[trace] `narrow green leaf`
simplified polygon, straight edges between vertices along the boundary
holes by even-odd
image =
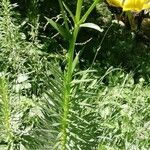
[[[75,84],[85,83],[93,81],[93,79],[83,79],[77,80],[78,79],[72,81],[73,86]]]
[[[85,24],[81,24],[80,27],[84,27],[94,29],[100,32],[101,32],[105,31],[97,25],[93,23],[83,23]]]
[[[83,16],[78,23],[79,25],[85,22],[87,18],[92,11],[99,2],[101,0],[95,0],[88,10],[87,11]]]
[[[53,20],[46,17],[45,18],[47,19],[48,23],[50,23],[51,26],[58,31],[58,33],[62,35],[66,40],[70,40],[71,36],[71,35],[68,30],[64,28],[59,24],[53,21]]]
[[[73,72],[75,68],[78,63],[79,59],[79,55],[81,53],[79,53],[77,54],[76,55],[76,56],[74,60],[73,61],[72,68],[72,72]]]
[[[64,7],[69,14],[73,21],[75,20],[74,17],[73,13],[71,11],[67,5],[63,2]]]

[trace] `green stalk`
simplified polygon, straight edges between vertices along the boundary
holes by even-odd
[[[5,142],[7,143],[7,150],[9,150],[11,145],[13,142],[13,132],[11,126],[11,107],[8,90],[8,84],[4,76],[0,77],[0,93],[2,109],[3,118],[2,122],[3,124],[6,136]],[[2,29],[4,32],[4,34],[2,38],[2,48],[3,46],[6,52],[13,50],[13,49],[16,43],[14,41],[14,37],[12,37],[13,32],[12,28],[11,15],[11,8],[10,1],[8,0],[2,0],[0,6],[1,4],[2,22]],[[7,66],[6,69],[7,71]]]
[[[69,43],[69,48],[67,60],[67,70],[65,74],[64,83],[64,87],[63,108],[62,126],[62,131],[61,146],[61,150],[66,150],[67,138],[68,121],[69,110],[70,108],[71,92],[71,85],[73,70],[72,72],[73,64],[73,60],[75,45],[77,37],[79,30],[79,26],[75,25],[77,24],[75,22],[74,28],[72,35],[72,37]],[[78,20],[74,21],[80,20],[80,18],[82,3],[83,0],[78,0],[77,5],[76,14],[75,18]]]
[[[67,61],[68,59],[67,72],[65,73],[64,86],[64,95],[63,110],[62,127],[62,150],[66,150],[67,136],[67,131],[66,131],[68,127],[68,120],[67,122],[68,118],[70,105],[71,93],[71,85],[73,70],[72,72],[73,65],[72,67],[73,61],[73,60],[75,45],[76,41],[79,30],[79,26],[76,26],[74,29],[74,30],[71,41],[70,42],[68,56]]]
[[[72,37],[69,42],[69,49],[67,59],[67,71],[65,72],[64,79],[64,89],[63,106],[62,124],[61,132],[62,130],[61,143],[61,150],[66,150],[67,138],[67,134],[68,136],[67,130],[69,125],[68,120],[70,106],[71,96],[71,84],[73,72],[73,67],[74,53],[75,45],[77,38],[80,27],[80,23],[81,24],[83,23],[94,8],[95,6],[99,1],[100,0],[95,0],[94,2],[82,18],[80,21],[80,17],[82,8],[83,0],[78,0],[77,2],[77,6],[76,11],[74,28],[73,30]]]
[[[3,120],[3,124],[5,128],[6,132],[7,138],[8,141],[5,142],[11,143],[13,136],[12,130],[11,127],[11,112],[10,101],[8,95],[8,86],[6,81],[4,77],[1,77],[0,80],[0,93],[2,102],[2,106]],[[9,145],[8,146],[9,148]]]
[[[76,15],[75,20],[77,22],[79,22],[82,8],[83,0],[78,0],[77,5],[76,9],[77,7],[76,11]]]

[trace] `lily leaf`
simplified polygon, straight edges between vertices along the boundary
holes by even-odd
[[[73,61],[72,68],[72,72],[73,72],[77,64],[78,64],[80,52],[76,54],[76,56]]]
[[[63,2],[62,2],[64,6],[64,7],[67,11],[74,22],[74,18],[75,18],[73,14],[67,5]]]
[[[68,30],[64,28],[59,24],[53,21],[53,20],[46,17],[45,18],[47,19],[48,23],[50,23],[51,26],[58,31],[58,33],[62,35],[66,40],[70,40],[71,36],[71,35]]]
[[[101,32],[105,31],[97,25],[93,23],[83,23],[85,24],[81,24],[80,27],[84,27],[94,29],[100,32]]]

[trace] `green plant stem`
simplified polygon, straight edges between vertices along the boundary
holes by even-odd
[[[82,8],[83,0],[78,0],[77,5],[76,9],[77,7],[76,11],[76,15],[75,19],[76,23],[79,22]]]
[[[83,0],[78,0],[77,5],[76,13],[75,17],[74,21],[75,20],[74,30],[73,31],[71,40],[69,42],[69,49],[67,59],[67,70],[65,74],[64,83],[64,88],[63,109],[62,126],[62,133],[61,144],[61,148],[62,150],[66,150],[67,138],[68,121],[69,110],[70,108],[71,91],[71,85],[73,70],[72,71],[73,65],[73,60],[75,45],[77,37],[79,31],[79,27],[80,26],[76,25],[76,21],[79,21],[80,19],[81,10],[82,6]]]
[[[71,41],[70,40],[69,49],[68,56],[67,60],[68,60],[67,72],[65,73],[64,86],[64,95],[63,110],[62,127],[62,148],[60,149],[65,150],[66,150],[67,136],[68,121],[68,117],[70,105],[71,93],[71,84],[73,71],[72,70],[73,60],[75,45],[79,29],[79,26],[76,26],[74,29],[74,30]]]
[[[67,70],[65,74],[64,81],[64,90],[63,105],[63,109],[62,124],[62,128],[61,145],[61,150],[66,150],[67,138],[67,130],[69,125],[68,122],[69,111],[70,107],[71,95],[71,84],[73,72],[73,61],[75,45],[78,33],[80,28],[80,24],[82,24],[83,23],[94,8],[95,6],[99,1],[100,0],[95,0],[94,2],[82,18],[80,21],[80,18],[81,12],[83,1],[84,0],[78,0],[77,5],[75,19],[74,18],[75,22],[74,29],[72,35],[72,37],[69,42],[69,49],[67,59]],[[58,0],[60,1],[62,0]]]
[[[12,130],[11,127],[11,110],[10,103],[8,95],[8,86],[6,81],[4,77],[1,77],[0,80],[0,93],[2,101],[2,105],[3,119],[3,124],[4,124],[7,136],[7,140],[9,140],[6,142],[10,142],[12,140],[13,136]]]

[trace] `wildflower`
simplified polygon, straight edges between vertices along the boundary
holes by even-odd
[[[120,7],[124,10],[122,11],[132,11],[139,12],[145,9],[146,9],[150,8],[150,0],[108,0],[106,1],[110,4],[108,5],[111,5],[115,7]]]

